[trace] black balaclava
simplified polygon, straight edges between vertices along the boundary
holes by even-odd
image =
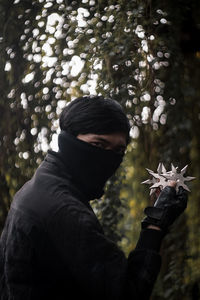
[[[105,150],[92,145],[79,139],[68,133],[62,130],[58,138],[59,154],[66,167],[68,172],[71,177],[73,182],[85,195],[89,200],[99,198],[103,195],[104,191],[103,189],[106,182],[114,173],[119,166],[123,159],[123,155],[118,154],[111,150]]]

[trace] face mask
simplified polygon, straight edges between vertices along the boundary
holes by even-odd
[[[62,130],[58,138],[59,153],[71,177],[74,184],[87,196],[89,200],[99,198],[103,195],[104,191],[103,189],[106,182],[114,173],[117,169],[122,161],[123,155],[118,154],[111,150],[105,150],[94,146],[88,143],[78,139],[72,135],[69,134]]]

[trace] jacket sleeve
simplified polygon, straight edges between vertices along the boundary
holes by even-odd
[[[126,286],[125,291],[127,296],[134,295],[136,289],[139,296],[139,298],[135,298],[138,299],[149,300],[155,282],[161,266],[161,257],[158,252],[160,248],[161,242],[163,238],[163,232],[151,229],[145,229],[141,231],[139,239],[135,249],[129,254],[128,258],[128,262]]]
[[[88,211],[79,207],[73,206],[68,207],[64,207],[55,213],[49,224],[49,234],[53,244],[56,249],[59,256],[67,269],[76,280],[83,293],[89,296],[88,298],[109,300],[144,299],[149,299],[153,286],[160,268],[161,260],[157,250],[161,241],[161,237],[160,233],[153,230],[147,229],[142,231],[136,249],[132,251],[127,259],[122,251],[113,242],[106,238],[93,212]],[[151,243],[151,238],[155,241]]]

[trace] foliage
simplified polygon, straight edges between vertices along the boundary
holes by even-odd
[[[107,97],[112,97],[119,101],[126,111],[132,126],[131,134],[133,138],[121,170],[109,181],[104,199],[94,205],[107,235],[119,244],[127,254],[136,244],[144,208],[149,202],[148,190],[139,183],[147,177],[145,167],[156,170],[159,161],[165,162],[166,167],[171,162],[180,167],[192,161],[189,172],[199,179],[199,158],[200,140],[198,132],[200,119],[199,114],[199,94],[200,46],[196,37],[199,33],[198,23],[200,11],[200,6],[195,0],[161,1],[89,0],[75,1],[53,0],[30,1],[26,0],[0,0],[1,19],[0,26],[1,71],[0,88],[1,93],[0,102],[1,121],[0,126],[0,184],[1,190],[0,213],[0,227],[2,228],[13,195],[25,181],[29,179],[43,158],[58,129],[58,116],[65,103],[83,94],[101,94]],[[163,258],[163,266],[152,299],[189,299],[190,295],[198,292],[198,283],[200,276],[200,246],[197,238],[200,226],[198,180],[192,186],[192,194],[187,212],[179,221],[165,240],[162,250]]]

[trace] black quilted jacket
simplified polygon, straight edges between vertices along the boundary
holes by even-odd
[[[72,183],[63,164],[54,152],[50,152],[31,180],[25,184],[15,196],[10,209],[0,241],[0,300],[36,300],[87,299],[104,300],[149,299],[153,286],[160,268],[161,261],[158,252],[162,237],[161,232],[149,229],[142,231],[136,249],[132,251],[127,259],[115,244],[106,238],[100,225],[88,201],[81,192]]]

